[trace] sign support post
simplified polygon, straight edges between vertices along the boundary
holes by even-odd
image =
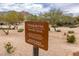
[[[25,24],[25,41],[30,44],[33,45],[33,56],[39,56],[39,48],[41,48],[45,50],[48,50],[48,32],[49,26],[47,22],[36,22],[30,21],[26,21]]]
[[[39,48],[34,46],[33,47],[33,56],[39,56]]]

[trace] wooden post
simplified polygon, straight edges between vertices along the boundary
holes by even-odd
[[[34,46],[33,47],[33,56],[39,56],[39,48]]]

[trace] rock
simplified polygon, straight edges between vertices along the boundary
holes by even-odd
[[[73,56],[79,56],[79,51],[75,51],[77,52],[73,52]]]

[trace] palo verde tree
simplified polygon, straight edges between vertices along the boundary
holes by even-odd
[[[38,20],[38,16],[37,15],[33,15],[31,14],[27,16],[26,15],[26,19],[29,21],[37,21]]]
[[[54,9],[52,10],[51,10],[48,12],[44,14],[43,13],[43,17],[47,18],[47,19],[49,22],[53,27],[56,32],[56,27],[59,26],[67,26],[76,25],[78,22],[78,17],[77,20],[71,15],[65,15],[64,12],[59,9]]]
[[[42,15],[44,16],[44,17],[48,19],[49,22],[53,27],[56,32],[56,28],[58,20],[62,18],[63,14],[63,12],[59,9],[54,9],[52,10],[51,10],[48,12]]]
[[[8,32],[4,32],[8,34],[9,32],[10,27],[11,29],[11,25],[13,25],[15,29],[16,26],[14,26],[18,23],[22,23],[20,22],[24,21],[24,18],[22,14],[15,11],[11,11],[7,12],[7,13],[4,17],[4,21],[7,23],[5,24],[9,26],[9,27],[7,31]]]

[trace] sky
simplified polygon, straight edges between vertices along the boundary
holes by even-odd
[[[29,12],[33,14],[36,14],[48,12],[50,10],[56,8],[56,9],[60,9],[66,13],[71,13],[75,15],[79,15],[79,3],[0,3],[0,11],[9,11],[13,10],[18,11],[24,11]]]

